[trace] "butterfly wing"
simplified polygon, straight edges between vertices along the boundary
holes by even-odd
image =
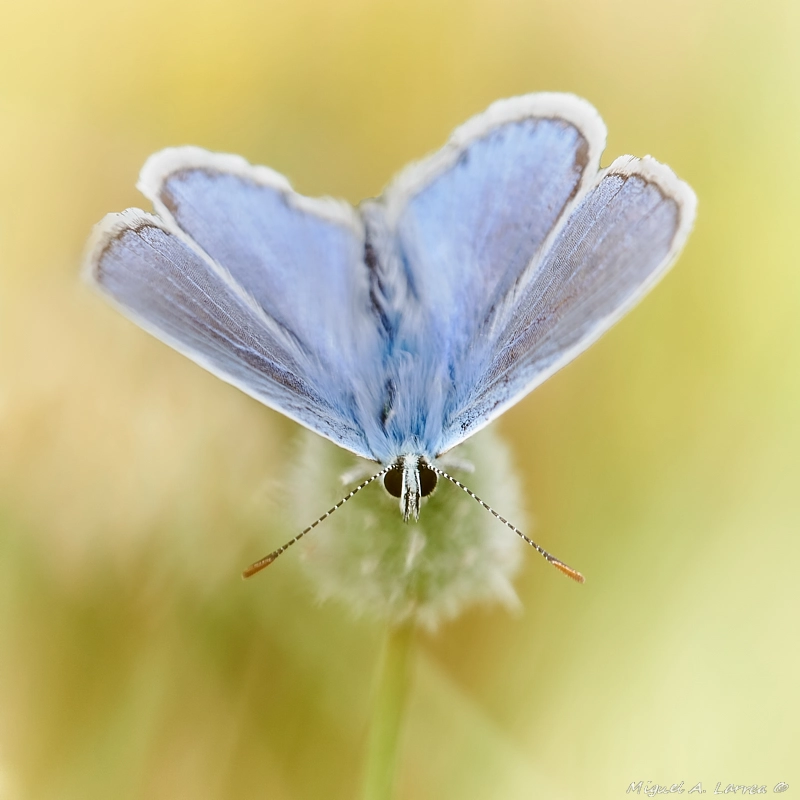
[[[462,348],[473,343],[475,327],[510,290],[574,197],[594,178],[605,142],[605,127],[594,109],[582,99],[567,95],[539,94],[499,101],[455,131],[444,149],[400,174],[383,195],[387,225],[394,230],[416,294],[430,312],[431,321],[447,339]]]
[[[667,267],[684,242],[693,218],[694,200],[690,189],[655,161],[619,160],[605,173],[597,173],[606,130],[591,105],[571,95],[537,94],[498,102],[457,130],[442,151],[406,171],[387,189],[381,201],[364,207],[367,236],[375,239],[383,268],[384,318],[394,320],[389,362],[396,393],[388,432],[403,448],[438,455],[473,434],[583,350],[639,299]]]
[[[453,446],[489,422],[586,349],[628,311],[657,283],[680,252],[693,225],[696,203],[694,193],[665,166],[650,158],[622,157],[601,173],[579,200],[527,272],[524,280],[505,301],[506,312],[498,318],[488,358],[481,364],[481,378],[449,410],[444,428],[445,448]]]
[[[378,200],[362,204],[360,217],[346,204],[297,196],[281,176],[232,156],[213,155],[192,147],[166,151],[151,158],[141,174],[140,189],[154,202],[159,218],[134,210],[107,218],[98,228],[90,250],[89,269],[94,281],[140,324],[223,379],[355,453],[386,463],[407,452],[436,456],[475,432],[587,347],[653,285],[683,245],[694,216],[694,194],[666,168],[650,160],[621,159],[604,173],[597,172],[606,133],[592,106],[574,96],[542,94],[501,101],[457,130],[443,150],[403,172]]]
[[[253,167],[237,157],[211,154],[194,147],[161,152],[149,160],[142,172],[140,188],[154,203],[158,218],[135,209],[107,217],[96,230],[88,255],[89,277],[136,322],[207,369],[271,407],[361,456],[375,458],[364,433],[377,413],[370,404],[380,402],[361,387],[379,384],[370,373],[380,362],[381,343],[369,297],[368,272],[363,262],[364,238],[361,221],[350,206],[331,200],[314,200],[297,195],[282,177],[267,169]]]

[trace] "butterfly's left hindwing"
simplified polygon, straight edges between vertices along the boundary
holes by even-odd
[[[535,95],[499,102],[460,128],[440,152],[403,173],[388,189],[379,203],[367,206],[368,229],[383,230],[381,256],[391,274],[383,279],[403,305],[385,315],[397,319],[386,370],[397,389],[386,434],[403,449],[409,445],[430,457],[445,452],[487,424],[589,345],[640,298],[664,272],[686,240],[694,215],[694,194],[666,168],[651,159],[620,158],[605,174],[597,170],[606,135],[602,121],[586,102],[570,95]]]

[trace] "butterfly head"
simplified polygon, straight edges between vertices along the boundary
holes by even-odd
[[[390,495],[399,499],[404,521],[408,521],[413,517],[416,521],[419,517],[421,498],[430,495],[436,487],[438,478],[437,474],[421,455],[409,454],[399,457],[385,474],[383,480],[385,488]]]

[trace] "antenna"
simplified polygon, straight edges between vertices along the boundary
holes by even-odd
[[[251,577],[271,564],[285,551],[330,516],[355,495],[372,482],[386,474],[394,465],[383,469],[370,477],[356,487],[347,495],[314,522],[285,544],[266,556],[250,565],[241,575],[245,579]]]
[[[426,462],[426,467],[448,480],[465,492],[500,521],[524,540],[527,544],[531,546],[552,565],[564,574],[581,584],[585,582],[584,576],[579,572],[553,556],[519,530],[482,500],[472,491],[458,480],[432,464]]]

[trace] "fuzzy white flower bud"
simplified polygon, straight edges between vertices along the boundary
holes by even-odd
[[[524,549],[518,537],[456,486],[441,477],[434,492],[423,500],[418,522],[403,523],[397,499],[389,495],[379,480],[368,486],[304,540],[300,555],[322,599],[341,600],[357,614],[376,616],[395,624],[412,620],[430,629],[458,615],[464,608],[480,602],[499,601],[512,608],[519,603],[511,583]],[[376,471],[376,465],[355,457],[314,434],[303,432],[290,480],[290,514],[299,528],[309,524],[316,512],[336,503],[355,484]],[[463,482],[510,520],[523,520],[519,483],[510,462],[508,449],[495,432],[488,428],[446,455],[438,465]]]

